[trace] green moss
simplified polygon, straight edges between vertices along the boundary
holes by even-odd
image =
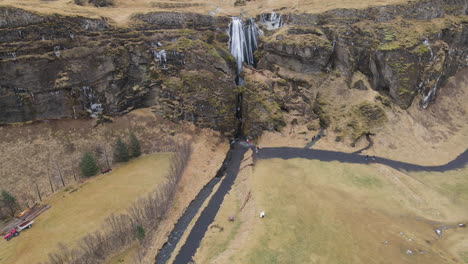
[[[245,124],[246,132],[251,136],[255,137],[259,136],[262,130],[281,130],[285,125],[283,118],[283,113],[279,104],[275,98],[268,92],[270,88],[266,83],[256,80],[255,81],[246,76],[244,86],[238,88],[238,92],[243,92],[245,105],[247,110],[246,117],[247,122]]]
[[[378,124],[387,118],[386,117],[384,110],[379,106],[375,104],[364,102],[357,106],[356,110],[355,110],[358,116],[360,116],[363,120],[365,122],[369,125],[374,125]]]
[[[417,46],[413,49],[413,53],[417,54],[417,55],[421,56],[428,52],[429,52],[429,48],[424,44],[421,44]]]
[[[349,113],[349,118],[346,124],[346,126],[341,129],[341,137],[349,136],[353,144],[363,136],[369,133],[374,129],[378,127],[387,120],[385,112],[379,105],[373,103],[367,102],[363,102],[351,108],[353,109]]]
[[[236,64],[234,57],[231,55],[225,43],[214,42],[212,45],[216,50],[217,54],[217,56],[219,56],[232,68],[234,68]]]
[[[322,97],[318,94],[312,108],[312,111],[318,116],[319,120],[320,127],[324,128],[328,128],[330,126],[331,120],[331,119],[328,113],[326,112],[325,107],[328,103],[326,103]]]
[[[221,59],[222,58],[215,47],[199,39],[195,40],[184,37],[180,37],[175,41],[166,43],[165,49],[168,51],[175,51],[181,53],[185,53],[196,50],[201,50],[206,53],[212,56],[213,57]]]
[[[379,50],[389,50],[404,49],[408,49],[415,46],[419,41],[421,37],[417,32],[413,30],[409,30],[397,24],[393,23],[386,24],[381,24],[377,26],[374,33],[381,41],[377,48]]]
[[[330,50],[332,46],[329,41],[320,37],[315,34],[310,33],[310,34],[285,35],[281,34],[276,34],[265,40],[267,42],[272,43],[276,43],[289,46],[293,46],[301,48],[310,47],[329,48]],[[282,35],[283,37],[279,39],[275,39],[278,35]]]

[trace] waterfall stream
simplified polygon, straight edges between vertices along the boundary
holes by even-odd
[[[255,65],[254,53],[258,46],[257,37],[263,34],[256,24],[254,19],[252,17],[244,22],[240,17],[233,17],[229,26],[228,34],[230,38],[229,41],[229,49],[231,54],[234,58],[236,62],[236,83],[239,87],[244,83],[240,75],[242,71],[242,66],[244,62],[249,65]]]
[[[260,24],[261,24],[268,30],[272,30],[277,29],[283,26],[284,23],[282,18],[282,14],[278,14],[274,12],[269,13],[271,14],[261,14],[260,17]]]

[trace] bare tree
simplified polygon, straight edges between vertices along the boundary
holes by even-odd
[[[60,168],[57,162],[55,162],[56,167],[59,173],[59,177],[60,176],[63,187],[65,187],[65,184],[63,176]]]
[[[54,190],[52,179],[50,173],[50,168],[48,163],[47,168],[47,170],[48,178],[52,193],[56,192]]]
[[[73,163],[70,159],[71,170],[73,174],[75,182],[76,181],[77,181],[76,175],[73,165]]]
[[[112,215],[105,220],[104,228],[100,231],[88,234],[80,241],[79,247],[71,251],[59,245],[58,252],[49,255],[49,264],[59,264],[63,263],[72,264],[79,264],[84,263],[89,264],[102,263],[105,258],[111,254],[125,247],[137,239],[137,226],[139,225],[146,230],[154,230],[158,227],[164,216],[168,211],[173,200],[180,178],[181,178],[191,153],[191,144],[185,143],[172,148],[175,153],[168,176],[169,180],[156,190],[149,194],[146,198],[140,199],[131,206],[126,213],[118,215]],[[150,240],[150,236],[146,236],[140,242],[140,247],[137,254],[136,261],[141,260]]]
[[[37,194],[40,201],[42,202],[42,198],[40,190],[37,182],[35,180],[34,182],[34,186],[35,184]]]

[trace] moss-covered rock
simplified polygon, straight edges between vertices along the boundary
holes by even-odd
[[[244,111],[243,115],[244,119],[244,133],[254,138],[260,136],[264,130],[275,130],[279,131],[285,124],[282,111],[280,106],[278,100],[272,92],[272,88],[266,83],[259,80],[255,80],[252,76],[247,75],[245,81],[244,86],[240,87],[238,91],[243,93],[244,103]]]
[[[348,113],[348,117],[344,127],[341,128],[339,135],[341,139],[348,137],[353,144],[360,138],[365,135],[375,133],[375,130],[379,128],[387,119],[385,112],[379,105],[373,103],[367,102],[363,102],[352,107],[352,110]]]

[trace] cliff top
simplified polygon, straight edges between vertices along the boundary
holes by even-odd
[[[130,20],[131,15],[137,13],[144,13],[157,11],[176,12],[193,12],[208,15],[237,15],[244,13],[254,16],[263,13],[278,11],[282,13],[296,12],[301,13],[321,13],[332,9],[341,8],[365,8],[371,6],[381,6],[385,5],[406,3],[409,0],[291,0],[254,0],[250,1],[240,0],[171,0],[160,1],[152,0],[114,0],[114,6],[110,7],[97,7],[87,3],[82,6],[75,4],[76,1],[71,0],[25,0],[21,1],[11,0],[0,0],[0,6],[10,6],[44,14],[51,14],[74,15],[83,16],[91,18],[99,18],[104,17],[110,19],[120,26],[126,25]],[[235,1],[244,3],[246,5],[235,6]]]

